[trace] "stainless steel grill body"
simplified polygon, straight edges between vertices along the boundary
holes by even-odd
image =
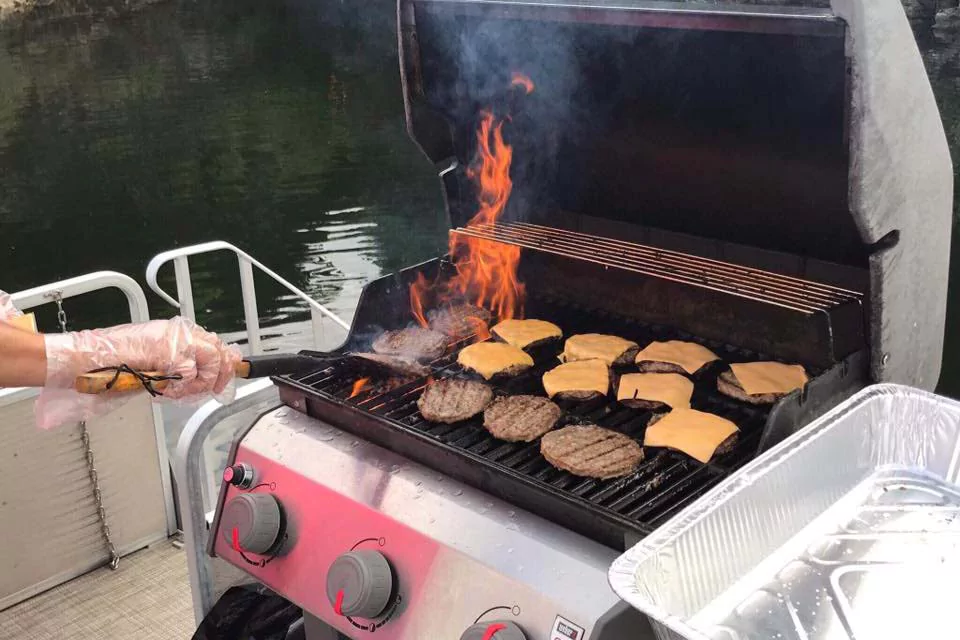
[[[633,640],[649,637],[649,623],[621,604],[607,585],[607,572],[615,552],[523,510],[285,407],[266,414],[246,433],[233,458],[254,468],[259,492],[269,492],[281,502],[287,523],[285,553],[260,566],[252,564],[231,547],[228,531],[219,530],[213,541],[215,553],[350,637],[395,640],[456,639],[474,623],[504,619],[518,623],[530,639],[551,638],[558,616],[582,628],[590,640]],[[372,632],[357,626],[369,626],[372,621],[336,616],[323,588],[326,572],[336,558],[352,549],[375,549],[387,556],[396,576],[395,605],[387,622]],[[221,494],[221,503],[245,491],[231,486]]]

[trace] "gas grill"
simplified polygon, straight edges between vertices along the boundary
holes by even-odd
[[[465,335],[419,377],[368,376],[348,354],[367,351],[378,334],[414,324],[410,286],[425,282],[438,291],[461,272],[456,251],[379,279],[364,287],[347,341],[335,352],[319,354],[315,372],[276,379],[284,405],[259,419],[236,443],[215,520],[210,549],[304,608],[311,638],[333,638],[333,628],[354,638],[517,640],[615,640],[650,633],[645,619],[617,603],[606,584],[606,566],[616,553],[649,533],[747,462],[872,380],[932,387],[940,373],[952,183],[942,126],[905,18],[897,0],[835,2],[832,6],[515,1],[399,0],[399,44],[408,129],[442,177],[453,246],[481,242],[520,248],[517,276],[526,286],[525,315],[559,324],[565,335],[606,332],[640,343],[676,339],[701,343],[722,358],[695,375],[692,407],[728,418],[741,428],[735,443],[704,465],[676,451],[651,448],[635,474],[605,481],[577,477],[547,464],[536,443],[506,443],[488,435],[479,417],[451,425],[428,422],[415,405],[427,384],[468,375],[456,362],[459,349],[483,337]],[[479,194],[472,167],[479,119],[498,112],[513,152],[511,198],[496,219],[475,219]],[[760,360],[802,363],[811,382],[770,406],[749,405],[718,393],[716,379],[729,363]],[[641,439],[653,412],[627,408],[608,397],[581,403],[562,401],[562,424],[597,424]],[[497,394],[542,393],[541,375],[557,364],[558,346],[536,348],[531,371],[492,383]],[[532,79],[533,94],[513,86],[517,72]]]

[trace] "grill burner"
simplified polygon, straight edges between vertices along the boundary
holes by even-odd
[[[482,415],[455,425],[431,423],[421,416],[415,403],[429,379],[422,377],[385,392],[376,387],[349,398],[357,371],[344,359],[309,375],[279,380],[285,402],[348,431],[378,443],[615,548],[649,533],[659,524],[753,457],[759,448],[771,408],[746,405],[719,394],[715,381],[724,364],[715,364],[696,378],[692,406],[731,419],[742,431],[732,448],[705,465],[671,450],[647,450],[648,456],[634,475],[610,480],[584,479],[556,469],[539,454],[539,443],[509,443],[495,439],[482,427]],[[557,322],[568,336],[586,332],[605,332],[631,339],[642,345],[654,340],[699,340],[727,362],[765,360],[767,356],[694,336],[666,326],[647,325],[608,313],[573,306],[557,300],[528,300],[529,316]],[[593,423],[622,432],[641,441],[652,412],[625,408],[609,397],[586,403],[559,402],[565,413],[560,424]],[[522,375],[494,385],[501,394],[542,393],[541,374],[557,364],[556,349],[535,354],[536,366]],[[457,363],[455,352],[472,340],[458,342],[453,352],[432,363],[434,380],[467,376]]]

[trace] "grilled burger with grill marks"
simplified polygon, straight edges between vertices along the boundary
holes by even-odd
[[[430,329],[444,334],[456,340],[476,334],[481,329],[485,331],[491,320],[492,316],[488,310],[470,304],[464,304],[432,310],[426,315]]]
[[[373,351],[379,354],[418,360],[433,360],[443,355],[447,348],[449,340],[447,336],[439,332],[419,327],[408,327],[403,329],[386,331],[376,338],[372,345]]]
[[[482,412],[493,399],[493,393],[490,387],[478,381],[455,379],[445,379],[428,385],[418,401],[417,405],[423,417],[432,422],[453,423],[468,419]]]
[[[622,476],[632,473],[643,459],[643,449],[635,440],[621,433],[592,425],[573,425],[548,433],[541,439],[541,453],[551,465],[579,476],[604,479]]]
[[[484,427],[496,438],[512,442],[532,442],[552,429],[562,415],[562,410],[554,403],[545,397],[526,395],[507,396],[496,399],[484,412]]]

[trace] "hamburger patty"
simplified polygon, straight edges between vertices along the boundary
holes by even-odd
[[[554,403],[545,397],[526,395],[500,397],[485,409],[484,416],[484,427],[496,438],[512,442],[532,442],[552,429],[561,416],[563,411]]]
[[[720,374],[717,380],[717,387],[719,392],[733,398],[750,404],[759,405],[772,404],[787,394],[771,393],[752,395],[747,394],[736,378],[732,371],[728,370]]]
[[[454,306],[431,310],[428,314],[428,322],[431,329],[456,339],[463,338],[477,333],[478,325],[488,326],[492,316],[488,310],[468,304]]]
[[[558,468],[580,476],[604,479],[618,477],[632,473],[643,459],[643,449],[635,440],[621,433],[592,425],[579,426],[573,425],[548,433],[541,439],[541,452],[548,462]]]
[[[351,355],[359,359],[370,368],[377,369],[378,373],[382,373],[392,375],[415,377],[429,375],[430,369],[414,360],[401,356],[393,356],[374,353],[359,352]]]
[[[669,373],[686,374],[687,372],[679,365],[671,363],[654,361],[639,361],[637,364],[638,370],[643,373]]]
[[[433,360],[443,355],[448,345],[448,337],[439,332],[419,327],[408,327],[403,329],[387,331],[383,333],[375,339],[372,345],[373,351],[379,354],[418,360]]]
[[[474,416],[483,411],[489,405],[493,398],[493,393],[490,387],[478,381],[455,379],[446,379],[429,385],[418,400],[417,405],[423,417],[432,422],[454,423]]]

